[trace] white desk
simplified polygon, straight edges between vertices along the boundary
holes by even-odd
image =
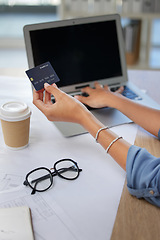
[[[7,100],[17,99],[25,101],[32,110],[30,136],[30,143],[27,148],[19,151],[13,151],[6,148],[3,140],[1,127],[0,130],[0,170],[1,174],[0,191],[0,207],[26,204],[30,206],[33,214],[33,225],[35,232],[35,240],[50,240],[51,238],[62,240],[80,239],[105,240],[110,239],[125,178],[125,172],[107,155],[100,145],[96,144],[93,138],[88,134],[70,138],[64,138],[56,128],[53,123],[49,122],[45,117],[32,103],[32,94],[30,84],[27,78],[14,78],[0,77],[1,88],[0,89],[0,104]],[[23,179],[28,172],[33,169],[41,166],[52,167],[54,162],[62,158],[71,158],[77,162],[79,167],[83,169],[78,179],[74,181],[68,181],[55,177],[54,182],[54,187],[46,192],[31,196],[28,188],[22,186]],[[137,127],[133,124],[113,128],[113,130],[123,137],[132,144],[134,143]],[[10,179],[21,186],[14,189],[17,191],[2,193],[2,190]]]

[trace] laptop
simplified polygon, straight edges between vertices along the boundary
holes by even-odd
[[[61,81],[57,83],[58,87],[65,92],[73,96],[74,95],[81,94],[81,89],[87,86],[94,87],[94,82],[97,81],[103,85],[109,85],[111,89],[115,90],[118,87],[123,85],[126,88],[123,94],[132,99],[148,106],[154,107],[156,103],[132,84],[128,81],[125,54],[124,42],[121,24],[121,20],[118,14],[99,16],[65,20],[28,25],[24,26],[24,36],[29,69],[43,63],[49,61],[52,65]],[[122,124],[132,122],[131,120],[121,113],[117,109],[107,108],[95,109],[89,109],[104,125],[111,127]],[[63,122],[53,122],[64,136],[69,137],[87,132],[84,128],[78,124]]]

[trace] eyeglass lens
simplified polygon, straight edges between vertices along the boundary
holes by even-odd
[[[79,174],[78,166],[73,162],[69,160],[63,160],[65,161],[60,161],[55,164],[55,168],[57,172],[58,170],[58,174],[64,178],[69,179],[73,179],[77,178],[77,177]]]
[[[49,188],[51,185],[52,184],[51,179],[52,178],[48,170],[44,169],[39,169],[34,171],[28,176],[28,180],[27,178],[29,184],[32,188],[37,190],[40,191],[44,191],[44,190]]]

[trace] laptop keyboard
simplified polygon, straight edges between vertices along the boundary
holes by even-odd
[[[129,88],[126,86],[124,86],[124,91],[123,89],[122,95],[130,99],[135,100],[141,100],[143,99],[139,96]],[[114,92],[117,90],[118,90],[119,87],[113,87],[109,89]],[[85,97],[88,97],[88,94],[84,92],[80,94],[78,94],[83,96]]]
[[[129,88],[126,86],[124,86],[124,92],[123,90],[122,95],[132,100],[142,100],[142,98],[135,93]],[[119,87],[113,87],[109,89],[114,92],[117,90],[118,90]],[[88,97],[88,94],[84,92],[80,94],[78,94],[83,96],[85,97]],[[95,109],[86,105],[86,107],[90,110]],[[52,99],[52,102],[55,103],[55,101],[56,100]]]
[[[123,90],[122,95],[130,99],[135,100],[142,100],[142,98],[135,93],[129,88],[126,86],[124,86],[124,92]],[[114,91],[118,90],[119,87],[113,87],[115,88],[111,88],[111,91],[116,92]]]

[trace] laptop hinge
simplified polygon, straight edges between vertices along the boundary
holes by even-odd
[[[84,88],[89,86],[89,84],[84,84],[86,85],[83,85],[75,87],[75,89],[79,89]]]

